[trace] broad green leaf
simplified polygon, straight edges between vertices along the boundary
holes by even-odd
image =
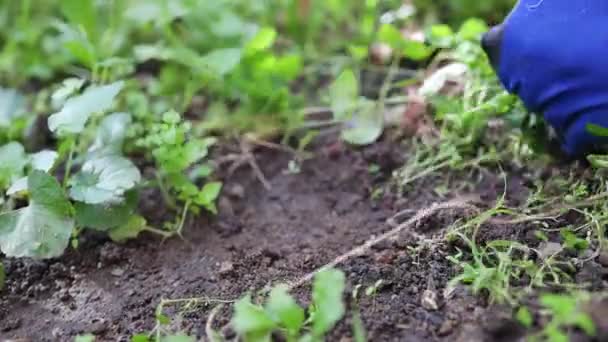
[[[74,222],[71,217],[71,206],[59,184],[55,178],[41,171],[34,170],[28,177],[28,186],[30,190],[30,202],[27,207],[0,215],[0,250],[9,257],[29,257],[37,259],[53,258],[61,255],[67,246],[74,226]]]
[[[30,162],[32,169],[41,171],[48,172],[53,168],[58,157],[59,156],[57,152],[50,150],[44,150],[33,154],[30,156],[31,160]]]
[[[52,94],[51,99],[54,107],[57,108],[65,103],[67,99],[81,89],[85,82],[85,79],[75,78],[70,78],[63,80],[62,85]]]
[[[378,35],[378,39],[382,42],[387,44],[394,49],[400,50],[404,48],[405,39],[402,33],[394,26],[390,24],[384,24],[379,28]]]
[[[477,40],[481,39],[482,34],[488,31],[488,26],[484,21],[480,19],[473,18],[464,22],[460,28],[458,34],[461,39],[468,40]]]
[[[434,49],[426,45],[425,43],[412,40],[404,40],[403,56],[404,56],[415,61],[421,61],[426,59],[430,57],[433,53]]]
[[[97,58],[92,44],[88,41],[83,38],[79,39],[71,40],[64,42],[65,49],[70,52],[74,58],[85,66],[89,68],[94,68],[97,60]]]
[[[126,223],[116,228],[110,230],[109,235],[112,240],[116,242],[124,242],[130,239],[136,238],[147,226],[147,221],[142,217],[138,215],[132,215]]]
[[[90,204],[114,204],[122,202],[125,192],[134,188],[137,183],[141,181],[141,175],[137,167],[129,160],[123,157],[111,155],[90,160],[84,163],[80,172],[73,177],[70,181],[70,197],[74,200]]]
[[[597,125],[596,124],[588,123],[586,126],[587,131],[593,135],[599,137],[608,137],[608,128]]]
[[[20,116],[24,113],[25,109],[25,98],[19,93],[13,89],[8,89],[0,88],[0,127],[9,127],[14,119]]]
[[[89,40],[93,41],[97,39],[97,26],[96,22],[97,14],[94,3],[94,0],[62,0],[60,3],[62,12],[72,24],[80,28],[84,29]]]
[[[41,171],[48,172],[52,169],[58,157],[58,153],[54,151],[48,150],[44,150],[37,153],[30,155],[30,161],[29,163],[32,169]],[[28,189],[28,177],[23,177],[13,182],[7,191],[6,194],[10,196],[20,193],[25,193]]]
[[[268,49],[273,45],[275,40],[277,36],[277,31],[270,27],[266,27],[261,29],[247,45],[245,49],[245,55],[252,55],[258,52]]]
[[[335,269],[328,269],[317,274],[314,280],[313,287],[313,294],[312,294],[315,311],[312,324],[313,332],[315,336],[322,336],[331,330],[336,323],[341,320],[345,312],[345,308],[342,296],[345,288],[345,276],[343,272]]]
[[[384,119],[382,113],[379,113],[378,107],[375,102],[363,99],[362,99],[357,109],[345,123],[341,135],[342,139],[351,144],[358,145],[367,145],[376,141],[382,133],[384,128]]]
[[[608,155],[591,155],[587,156],[587,158],[590,163],[593,167],[600,168],[608,168]]]
[[[235,309],[234,316],[232,320],[232,325],[237,333],[245,338],[246,341],[270,341],[270,333],[276,328],[276,324],[269,315],[263,308],[252,303],[249,296],[247,296],[236,302],[234,307]]]
[[[11,142],[0,147],[0,189],[4,189],[19,178],[23,176],[24,169],[28,162],[24,147],[19,142]]]
[[[203,66],[204,70],[209,70],[216,76],[223,76],[229,73],[235,69],[240,62],[242,55],[242,50],[237,48],[228,48],[222,49],[215,50],[202,57],[199,62]]]
[[[12,183],[10,187],[7,189],[6,194],[7,196],[22,195],[26,194],[28,189],[28,178],[26,177],[22,177]]]
[[[103,204],[90,204],[79,202],[74,203],[76,221],[79,226],[104,231],[114,228],[123,226],[128,224],[134,213],[138,202],[138,193],[135,191],[130,191],[125,194],[125,201],[121,203],[109,205]]]
[[[123,144],[130,124],[132,120],[130,115],[126,113],[114,113],[104,118],[101,123],[98,129],[95,140],[89,150],[89,152],[99,154],[114,154],[118,155],[122,153]]]
[[[114,100],[122,88],[124,83],[120,81],[107,85],[90,87],[81,95],[68,99],[64,105],[61,111],[50,116],[48,120],[49,129],[54,133],[61,134],[71,133],[76,134],[82,132],[90,116],[94,113],[107,111],[112,105]]]
[[[359,86],[358,81],[353,71],[349,69],[347,69],[342,72],[330,86],[329,93],[333,115],[336,120],[341,121],[350,119],[352,112],[358,101],[359,95]]]
[[[429,31],[429,36],[430,40],[435,46],[444,47],[448,47],[452,42],[454,37],[454,33],[450,26],[446,25],[433,25]]]
[[[287,329],[290,335],[294,336],[298,334],[304,323],[305,319],[305,313],[304,311],[289,294],[287,285],[277,285],[271,291],[266,306],[266,310],[275,321],[280,322],[281,326]]]
[[[170,21],[187,14],[188,10],[182,0],[172,0],[170,1],[137,1],[132,3],[125,13],[126,18],[140,24],[145,24],[149,22],[163,23],[166,19]]]

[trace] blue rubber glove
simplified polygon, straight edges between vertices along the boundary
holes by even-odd
[[[594,136],[586,130],[589,123],[608,128],[608,0],[520,0],[503,24],[495,27],[483,37],[482,44],[505,88],[520,97],[529,111],[544,115],[545,119],[554,129],[561,141],[562,148],[569,156],[578,157],[599,150],[606,151],[608,138]]]

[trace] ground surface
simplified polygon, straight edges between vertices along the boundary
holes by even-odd
[[[394,145],[382,143],[357,151],[330,142],[318,147],[314,158],[305,162],[299,174],[286,173],[289,157],[278,151],[261,151],[257,157],[272,186],[271,190],[265,190],[247,169],[226,180],[225,194],[220,203],[221,215],[215,220],[191,219],[185,232],[185,241],[175,238],[162,243],[155,237],[147,236],[120,247],[101,236],[87,235],[78,250],[70,252],[60,259],[50,261],[4,260],[10,279],[0,299],[0,338],[19,338],[25,341],[64,341],[79,333],[93,332],[102,341],[127,341],[131,334],[148,331],[154,327],[154,309],[162,298],[206,297],[224,300],[234,299],[251,290],[261,289],[270,282],[292,280],[309,272],[374,236],[391,228],[385,221],[399,210],[410,209],[414,212],[451,197],[475,193],[490,203],[501,195],[504,184],[503,179],[491,174],[477,174],[457,191],[443,197],[429,190],[436,184],[444,184],[446,179],[428,179],[401,198],[386,196],[380,200],[371,200],[371,193],[385,182],[393,169],[409,156]],[[446,258],[454,248],[440,244],[428,250],[413,234],[404,233],[397,239],[377,245],[371,252],[338,266],[347,273],[349,292],[359,283],[365,288],[382,279],[382,283],[374,296],[361,295],[358,304],[370,341],[509,341],[517,339],[521,329],[510,319],[511,311],[487,306],[483,300],[460,288],[445,299],[443,289],[456,270]],[[203,335],[208,312],[217,304],[209,302],[173,324],[194,334]],[[417,225],[416,232],[429,237],[457,220],[460,213],[447,211]],[[509,199],[515,201],[526,196],[525,177],[513,176],[509,181]],[[352,309],[328,341],[349,341]],[[164,212],[155,204],[161,202],[152,193],[142,204],[144,209],[161,217]],[[525,235],[525,229],[496,227],[495,234],[517,238]],[[218,328],[226,323],[229,312],[227,307],[214,322]],[[306,286],[295,291],[302,302],[307,303],[309,290]],[[370,174],[369,167],[373,163],[381,166],[380,174]]]

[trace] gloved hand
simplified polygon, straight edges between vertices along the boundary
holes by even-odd
[[[554,129],[561,141],[562,148],[569,156],[576,157],[602,149],[608,142],[608,138],[595,136],[588,132],[586,125],[590,123],[608,128],[608,0],[520,0],[503,24],[495,27],[483,37],[482,44],[505,88],[520,97],[529,111],[544,115],[545,119]]]

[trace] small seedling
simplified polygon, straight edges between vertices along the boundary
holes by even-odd
[[[278,285],[271,290],[264,306],[254,304],[249,296],[244,297],[235,304],[235,310],[232,324],[234,328],[244,341],[263,341],[268,339],[274,331],[279,333],[288,341],[322,341],[324,337],[344,315],[345,309],[342,297],[345,284],[344,274],[336,270],[327,270],[320,273],[315,277],[313,285],[312,303],[308,310],[308,317],[306,317],[305,312],[288,293],[288,287],[284,285]]]

